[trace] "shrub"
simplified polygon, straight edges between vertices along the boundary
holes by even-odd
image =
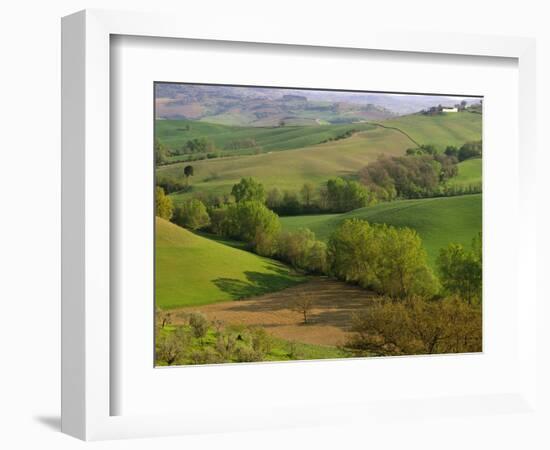
[[[247,346],[241,346],[236,349],[235,353],[235,357],[238,362],[255,362],[263,360],[263,356],[258,352],[251,348]]]
[[[177,335],[173,333],[160,334],[161,335],[157,337],[156,342],[156,359],[160,362],[164,362],[169,365],[174,364],[183,353],[183,346],[179,339]]]
[[[173,222],[188,229],[195,230],[208,226],[211,221],[204,203],[199,200],[194,198],[184,201],[182,207],[176,209],[173,219]]]
[[[198,312],[192,312],[189,317],[189,325],[195,338],[201,339],[205,337],[208,331],[209,326],[208,322],[206,318],[202,313]]]
[[[156,216],[169,220],[172,218],[174,208],[172,201],[169,197],[165,195],[165,190],[161,187],[157,186],[155,192],[155,212]]]

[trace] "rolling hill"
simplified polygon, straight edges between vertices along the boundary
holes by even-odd
[[[354,177],[359,169],[375,159],[382,153],[390,155],[401,155],[412,145],[407,137],[396,131],[376,127],[369,131],[358,133],[350,138],[302,148],[290,151],[266,153],[258,155],[222,158],[193,162],[194,174],[192,179],[193,191],[189,193],[178,193],[170,195],[176,205],[195,192],[218,195],[231,192],[231,187],[243,177],[256,177],[267,190],[276,187],[282,190],[298,191],[306,181],[319,186],[333,176]],[[163,166],[157,169],[158,179],[183,177],[185,163]]]
[[[295,149],[320,143],[331,138],[335,138],[350,130],[361,131],[372,129],[375,127],[367,123],[334,125],[299,126],[288,125],[281,127],[267,127],[231,126],[198,121],[180,120],[156,120],[155,125],[156,138],[171,150],[181,149],[188,140],[205,137],[215,145],[216,150],[222,154],[238,155],[243,154],[253,154],[256,150],[246,146],[251,140],[255,141],[257,147],[263,152]]]
[[[162,309],[168,309],[185,306],[197,306],[224,301],[238,299],[280,290],[304,281],[304,278],[296,274],[284,264],[198,236],[185,229],[157,217],[156,222],[156,278],[155,283],[156,305]]]
[[[413,139],[421,144],[434,144],[438,149],[443,150],[449,145],[456,146],[460,146],[466,142],[482,140],[482,115],[469,112],[461,112],[459,113],[445,113],[431,116],[429,115],[415,114],[399,117],[381,122],[382,125],[396,127],[410,135]]]
[[[459,171],[457,176],[448,181],[450,185],[463,186],[477,185],[481,184],[482,180],[482,158],[475,158],[459,162],[458,167]]]
[[[358,170],[382,154],[399,156],[404,154],[407,148],[416,146],[408,135],[421,144],[433,143],[443,148],[447,145],[461,145],[470,140],[480,140],[482,115],[464,112],[444,114],[436,116],[412,115],[381,122],[379,126],[369,123],[346,125],[323,125],[317,126],[265,128],[245,127],[231,127],[200,122],[157,120],[157,137],[168,146],[181,145],[189,139],[206,136],[220,148],[232,143],[252,138],[262,147],[263,153],[202,160],[192,162],[195,174],[191,180],[194,192],[219,195],[229,193],[233,184],[237,183],[242,177],[251,176],[260,180],[267,189],[277,186],[282,190],[299,190],[306,181],[319,185],[332,176],[355,177]],[[189,163],[177,163],[157,168],[157,179],[183,179],[183,167]],[[461,182],[467,182],[468,177],[475,177],[475,163],[465,162],[461,171]],[[317,144],[331,137],[338,136],[350,129],[361,130],[348,138]],[[176,204],[193,193],[171,195]],[[253,149],[236,149],[233,154],[251,153]]]
[[[451,197],[446,197],[412,200],[405,200],[383,203],[370,207],[363,208],[343,214],[320,215],[288,217],[281,218],[284,230],[296,230],[300,228],[308,228],[315,232],[318,239],[327,240],[334,229],[345,220],[351,218],[357,218],[366,220],[372,223],[384,223],[398,227],[409,227],[415,229],[422,239],[428,255],[430,263],[434,265],[439,249],[452,242],[469,246],[471,241],[482,228],[482,194]]]

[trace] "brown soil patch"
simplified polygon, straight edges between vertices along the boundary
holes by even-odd
[[[232,301],[196,307],[188,307],[171,310],[174,324],[182,323],[181,312],[199,311],[205,314],[210,321],[217,320],[233,325],[262,326],[276,337],[305,343],[336,346],[345,342],[349,334],[352,313],[365,307],[375,295],[360,288],[341,282],[324,278],[316,279],[281,291],[239,301]],[[303,316],[298,312],[292,310],[290,304],[299,296],[305,293],[310,297],[313,303],[308,319],[308,324],[303,324]]]

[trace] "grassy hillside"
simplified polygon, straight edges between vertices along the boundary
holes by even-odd
[[[293,230],[306,227],[314,231],[318,238],[325,240],[329,237],[331,232],[344,220],[350,218],[358,218],[366,220],[372,223],[384,223],[399,227],[409,227],[415,229],[422,239],[432,265],[433,265],[440,249],[451,242],[461,243],[468,246],[472,239],[482,228],[482,195],[478,194],[465,196],[396,201],[356,210],[343,214],[336,214],[316,216],[308,216],[286,217],[281,219],[284,229]]]
[[[330,138],[334,138],[350,130],[370,130],[374,126],[366,123],[356,124],[330,125],[320,125],[316,122],[312,121],[309,126],[294,126],[305,123],[299,121],[291,122],[283,127],[261,127],[231,126],[200,121],[178,120],[156,120],[155,125],[156,138],[170,149],[181,149],[189,139],[205,137],[215,144],[217,150],[224,151],[228,145],[234,146],[235,142],[250,139],[254,139],[263,152],[294,149],[320,143]],[[250,149],[229,149],[228,153],[239,154],[252,153]]]
[[[232,186],[243,177],[251,176],[261,181],[268,190],[273,187],[298,191],[306,181],[319,186],[331,177],[337,176],[346,177],[355,176],[358,170],[375,159],[382,153],[392,155],[403,155],[406,149],[412,146],[410,140],[397,131],[377,128],[357,134],[350,138],[283,152],[199,161],[193,163],[194,176],[191,180],[194,191],[217,194],[229,193]],[[156,171],[159,178],[167,177],[182,177],[184,164],[175,164],[161,167]],[[190,194],[172,194],[172,198],[176,204]]]
[[[448,184],[462,186],[477,185],[482,182],[482,158],[474,158],[476,159],[471,159],[460,162],[458,166],[459,170],[458,175],[450,180]]]
[[[303,277],[298,276],[281,263],[198,236],[165,220],[156,218],[156,305],[163,309],[167,309],[184,306],[196,306],[229,300],[237,299],[279,290],[303,281]]]
[[[433,144],[441,150],[444,150],[447,145],[460,146],[466,142],[471,141],[481,140],[482,134],[482,115],[468,112],[461,112],[459,113],[445,113],[438,115],[431,116],[418,114],[409,115],[381,122],[382,125],[396,127],[410,135],[414,140],[421,144]]]
[[[357,171],[380,155],[403,155],[406,149],[415,145],[405,134],[397,130],[365,123],[348,125],[288,126],[278,128],[236,127],[193,121],[171,120],[157,120],[157,137],[169,146],[181,146],[189,139],[206,136],[220,149],[229,143],[252,138],[263,148],[263,154],[252,155],[253,149],[237,149],[229,151],[239,156],[197,161],[193,162],[195,176],[191,179],[195,192],[219,194],[229,193],[233,184],[237,183],[242,177],[251,176],[260,180],[267,189],[276,186],[281,189],[299,190],[306,181],[319,185],[332,176],[353,177]],[[420,143],[434,143],[442,148],[448,145],[460,145],[468,141],[481,139],[481,115],[469,113],[450,113],[436,116],[411,115],[381,122],[381,125],[398,128],[408,134]],[[167,178],[182,179],[185,162],[157,168],[158,179]],[[321,144],[316,143],[341,134],[351,128],[364,130],[348,138]],[[472,175],[475,168],[463,163],[460,182],[469,183],[468,177]],[[173,199],[176,204],[190,194],[174,194]],[[283,152],[278,150],[293,150]]]

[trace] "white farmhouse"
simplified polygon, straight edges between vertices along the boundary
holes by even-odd
[[[442,107],[441,111],[443,112],[447,112],[454,113],[458,112],[458,108],[456,107]]]

